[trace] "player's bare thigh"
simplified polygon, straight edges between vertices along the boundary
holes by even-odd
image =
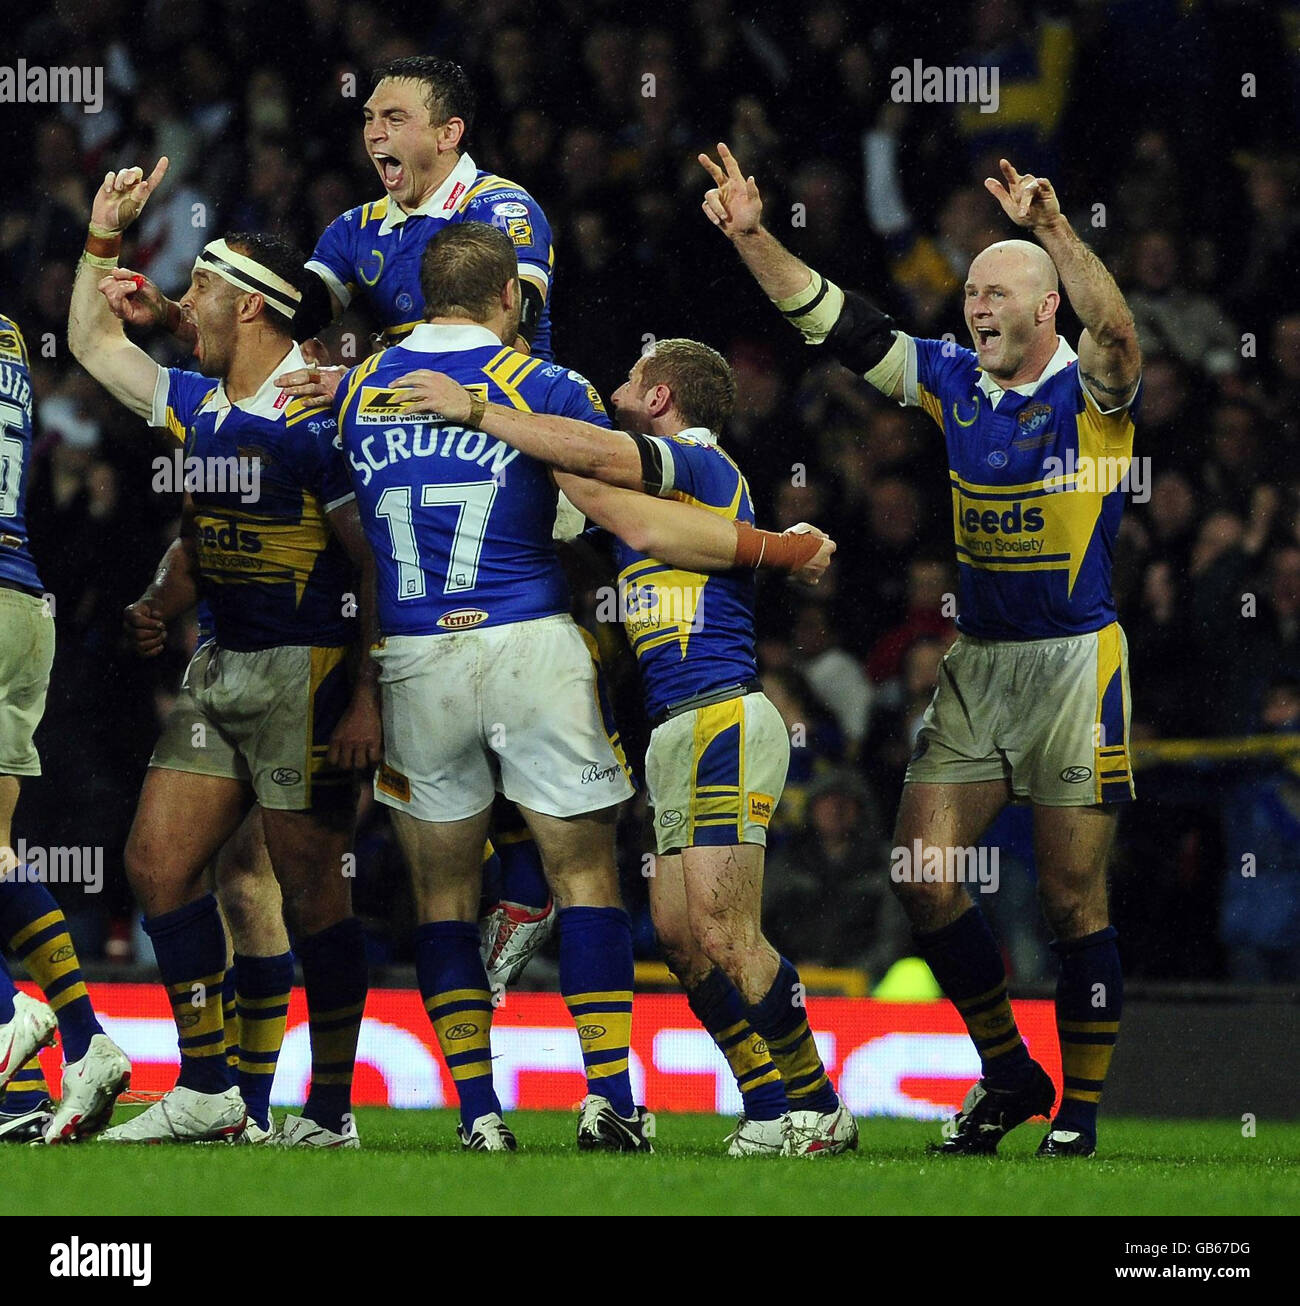
[[[20,781],[16,776],[0,775],[0,874],[7,873],[17,862],[17,857],[12,848],[12,820],[20,792]]]
[[[479,813],[461,820],[442,822],[426,821],[396,809],[391,812],[392,823],[409,868],[417,917],[420,924],[449,920],[473,922],[477,919],[482,877],[482,858],[491,816],[490,804]]]
[[[252,797],[244,784],[235,779],[155,767],[148,768],[125,850],[125,864],[131,887],[145,915],[151,917],[181,908],[201,895],[205,869],[242,821]]]
[[[894,840],[896,847],[912,848],[918,838],[923,848],[966,848],[974,845],[1011,798],[1010,784],[1004,779],[957,784],[911,782],[905,785],[897,816]],[[962,884],[939,881],[931,883],[911,882],[894,883],[893,887],[913,927],[920,932],[930,932],[950,924],[966,911],[970,901]]]
[[[582,906],[599,907],[622,907],[615,861],[615,830],[619,807],[614,806],[572,817],[561,818],[534,811],[520,804],[520,808],[537,844],[545,873],[558,907]]]
[[[1034,836],[1039,898],[1047,921],[1057,939],[1070,940],[1098,932],[1109,924],[1106,879],[1108,860],[1118,822],[1118,808],[1114,806],[1034,806]]]

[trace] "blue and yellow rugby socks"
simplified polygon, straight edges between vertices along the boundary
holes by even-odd
[[[814,1111],[826,1115],[839,1107],[839,1098],[829,1079],[816,1047],[807,1017],[804,987],[793,964],[781,956],[776,976],[768,992],[757,1004],[747,1007],[744,1013],[750,1024],[766,1043],[769,1056],[779,1071],[790,1111]]]
[[[606,1098],[616,1113],[628,1120],[637,1114],[628,1073],[634,967],[630,920],[625,910],[615,907],[571,906],[558,912],[560,989],[577,1029],[587,1080],[587,1093]]]
[[[945,994],[956,1007],[979,1054],[983,1078],[1001,1087],[1017,1088],[1027,1079],[1033,1062],[1017,1027],[1008,994],[1005,968],[993,935],[979,907],[973,906],[952,923],[936,931],[913,935],[918,950]]]
[[[229,1020],[227,1024],[227,1051],[235,1051],[236,1080],[250,1117],[263,1129],[270,1128],[270,1098],[278,1059],[285,1035],[290,996],[294,975],[294,957],[290,951],[274,956],[264,957],[236,954],[234,960],[235,1039],[231,1041]]]
[[[103,1031],[93,1010],[65,918],[54,897],[43,883],[0,879],[0,940],[22,961],[33,981],[41,988],[58,1021],[63,1060],[66,1064],[81,1060],[93,1036]]]
[[[361,921],[353,915],[316,933],[296,938],[294,950],[301,965],[309,1017],[312,1069],[310,1091],[301,1115],[334,1133],[344,1133],[351,1110],[351,1096],[357,1047],[368,988],[368,970]]]
[[[1064,1081],[1060,1106],[1051,1126],[1055,1130],[1079,1132],[1095,1143],[1099,1102],[1119,1031],[1123,1002],[1123,980],[1115,928],[1109,927],[1081,938],[1051,944],[1061,961],[1055,1000]]]
[[[468,1134],[477,1118],[491,1113],[501,1114],[501,1106],[493,1085],[490,1040],[493,1005],[487,976],[480,953],[480,940],[477,924],[457,920],[424,923],[416,930],[416,969],[421,996],[458,1095],[462,1125]]]
[[[50,1099],[50,1092],[38,1056],[34,1056],[7,1082],[0,1100],[0,1114],[11,1116],[26,1114],[43,1106]],[[14,1016],[13,998],[17,990],[4,958],[0,955],[0,1024],[7,1024]]]
[[[500,901],[518,904],[540,913],[551,900],[551,893],[546,880],[540,853],[535,842],[526,827],[499,831],[493,835],[492,844],[500,863]]]
[[[152,942],[161,976],[167,991],[177,1029],[181,1064],[176,1086],[207,1094],[225,1093],[233,1084],[233,1073],[226,1056],[223,992],[227,953],[226,937],[216,898],[210,892],[183,907],[145,920],[144,927]]]
[[[743,998],[730,979],[715,966],[703,979],[685,991],[690,1009],[720,1049],[734,1076],[741,1095],[743,1115],[754,1121],[776,1120],[789,1109],[780,1072],[767,1050],[767,1045],[747,1020]]]

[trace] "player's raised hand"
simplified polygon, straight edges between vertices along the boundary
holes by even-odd
[[[397,378],[392,388],[400,393],[402,409],[409,413],[437,413],[453,421],[467,421],[472,411],[472,396],[467,389],[447,375],[426,369],[420,369]]]
[[[169,163],[167,156],[162,156],[149,176],[145,177],[141,168],[133,167],[107,173],[94,198],[91,219],[93,224],[109,232],[123,232],[138,218],[149,197],[165,176]]]
[[[321,366],[312,362],[308,367],[292,370],[274,377],[274,384],[283,390],[292,398],[316,399],[331,403],[347,369],[343,366]]]
[[[166,300],[155,284],[142,275],[123,268],[115,268],[100,281],[98,288],[115,316],[129,325],[146,327],[164,324],[166,319]]]
[[[826,570],[837,547],[834,541],[817,527],[805,522],[800,522],[786,531],[787,534],[812,534],[822,539],[822,544],[817,553],[792,576],[796,581],[812,586],[817,585]]]
[[[1031,229],[1047,225],[1061,216],[1060,205],[1052,184],[1047,179],[1029,174],[1020,174],[1006,158],[999,160],[1001,170],[1006,181],[1005,186],[995,178],[986,178],[984,186],[998,200],[1007,216],[1019,226]]]
[[[716,185],[706,193],[702,207],[706,216],[730,238],[751,234],[759,229],[762,212],[762,201],[754,176],[743,176],[738,162],[725,143],[719,142],[717,147],[721,166],[703,152],[697,157]]]
[[[139,657],[149,658],[156,656],[164,650],[167,637],[167,628],[156,607],[143,599],[127,606],[124,610],[124,631],[131,646]]]

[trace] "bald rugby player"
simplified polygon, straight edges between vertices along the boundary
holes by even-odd
[[[723,144],[719,162],[699,156],[714,182],[702,205],[766,293],[803,335],[899,404],[921,407],[943,431],[949,460],[959,581],[959,636],[946,656],[908,768],[897,820],[891,878],[912,924],[917,948],[961,1016],[980,1056],[981,1076],[933,1149],[946,1154],[993,1154],[1007,1131],[1055,1106],[1055,1087],[1017,1032],[997,943],[960,874],[982,834],[1009,801],[1032,803],[1040,900],[1060,962],[1056,1009],[1064,1078],[1062,1099],[1038,1155],[1089,1156],[1095,1152],[1097,1109],[1122,1015],[1122,976],[1115,931],[1109,922],[1105,872],[1120,805],[1135,797],[1129,757],[1130,704],[1126,639],[1116,619],[1110,566],[1131,456],[1141,357],[1132,315],[1111,274],[1071,229],[1050,182],[1001,162],[1002,179],[984,183],[1010,219],[1038,239],[995,242],[972,260],[965,287],[965,319],[972,347],[910,337],[860,294],[842,290],[783,248],[761,224],[762,197]],[[1084,327],[1076,352],[1055,330],[1062,286]]]

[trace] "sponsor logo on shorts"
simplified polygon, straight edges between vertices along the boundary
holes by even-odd
[[[278,785],[285,786],[291,786],[300,782],[302,778],[301,772],[293,768],[282,767],[274,769],[271,775],[272,781]]]
[[[665,828],[673,828],[681,824],[684,819],[683,815],[679,810],[673,809],[667,809],[660,814],[659,819],[659,824]]]
[[[577,1031],[581,1039],[597,1039],[603,1037],[607,1032],[605,1026],[597,1024],[587,1024],[579,1027]]]
[[[406,776],[384,763],[379,768],[376,775],[376,787],[382,792],[402,802],[410,803],[410,782]]]
[[[474,608],[461,608],[446,613],[435,623],[442,628],[452,630],[466,629],[481,624],[488,619],[489,613],[485,610]]]
[[[475,1036],[479,1031],[479,1026],[471,1022],[463,1022],[450,1027],[446,1032],[445,1037],[450,1041],[459,1041]]]
[[[585,784],[612,781],[616,780],[620,772],[618,765],[613,765],[603,768],[593,764],[584,768],[581,774],[581,783]]]
[[[1065,782],[1073,784],[1085,782],[1092,778],[1093,773],[1090,768],[1083,766],[1072,766],[1061,770],[1060,779]]]
[[[772,796],[750,792],[748,798],[749,822],[766,828],[772,816],[775,804]]]

